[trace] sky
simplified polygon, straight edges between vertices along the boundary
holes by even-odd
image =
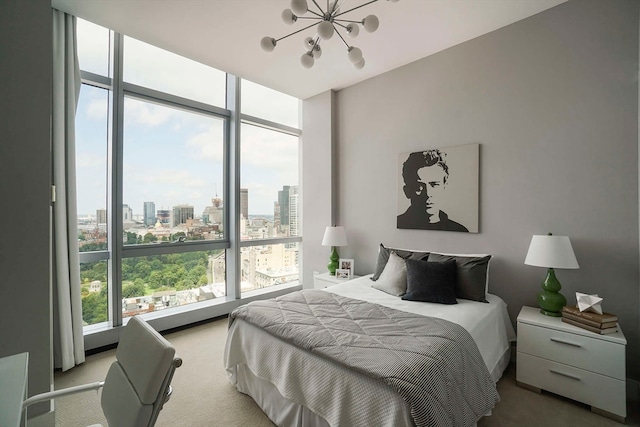
[[[198,217],[216,194],[222,198],[224,179],[222,167],[224,120],[125,96],[124,125],[123,202],[131,207],[134,215],[142,215],[144,201],[153,201],[158,209],[168,209],[177,204],[192,204]],[[125,81],[224,108],[225,73],[129,38],[125,38],[124,77]],[[241,187],[249,190],[249,215],[273,214],[273,205],[283,185],[298,185],[298,138],[249,125],[241,125]],[[107,158],[109,93],[104,89],[82,85],[76,119],[76,160],[79,215],[95,215],[95,210],[107,207]],[[243,80],[242,105],[245,113],[297,128],[299,100]],[[81,69],[108,76],[108,30],[78,19],[78,53]]]

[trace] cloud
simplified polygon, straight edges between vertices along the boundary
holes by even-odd
[[[196,159],[205,159],[217,162],[223,162],[223,142],[224,134],[222,126],[222,121],[215,120],[212,124],[188,139],[186,145],[189,150],[189,156]]]

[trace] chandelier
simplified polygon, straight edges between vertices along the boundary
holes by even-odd
[[[314,22],[307,26],[277,39],[267,36],[263,38],[260,43],[263,50],[267,52],[273,51],[279,41],[317,25],[317,34],[313,37],[305,37],[304,42],[305,51],[299,59],[303,67],[310,68],[314,65],[315,59],[320,58],[322,51],[320,44],[320,40],[329,40],[336,33],[347,48],[347,57],[356,69],[363,69],[365,62],[361,50],[357,47],[349,45],[339,30],[343,30],[350,37],[355,38],[359,33],[359,27],[362,26],[366,32],[375,32],[379,25],[379,19],[374,15],[369,15],[358,21],[338,18],[379,0],[372,0],[344,11],[340,11],[346,0],[328,0],[324,11],[316,0],[311,0],[317,10],[309,9],[307,0],[291,0],[291,8],[283,10],[281,17],[285,24],[291,25],[299,20],[306,19]],[[399,0],[386,0],[394,3]],[[302,16],[308,13],[311,16]]]

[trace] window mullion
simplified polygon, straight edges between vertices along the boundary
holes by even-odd
[[[109,196],[110,217],[108,234],[109,248],[111,255],[109,259],[109,326],[122,326],[122,258],[123,236],[123,137],[124,115],[124,93],[122,85],[123,69],[123,44],[124,36],[114,31],[113,54],[113,85],[112,134],[110,140],[109,159],[110,187],[108,192]]]
[[[227,108],[231,113],[228,126],[227,153],[226,153],[228,185],[225,185],[226,198],[229,202],[226,206],[225,225],[230,243],[230,247],[227,251],[226,264],[226,289],[228,298],[241,299],[241,281],[240,224],[238,220],[240,213],[240,131],[241,127],[240,112],[240,78],[227,73]]]

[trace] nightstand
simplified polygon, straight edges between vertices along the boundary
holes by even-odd
[[[618,324],[618,333],[600,335],[563,322],[560,317],[551,317],[541,314],[539,308],[524,306],[517,319],[517,346],[516,377],[518,385],[538,392],[545,390],[590,405],[593,412],[624,423],[626,415],[626,394],[625,361],[626,339]]]
[[[343,279],[337,279],[335,275],[331,275],[327,272],[323,273],[314,275],[314,289],[321,289],[337,284],[345,282],[349,280]],[[350,280],[360,277],[354,275]]]

